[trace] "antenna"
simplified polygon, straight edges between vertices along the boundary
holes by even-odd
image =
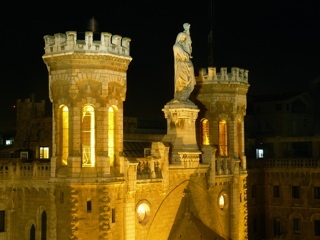
[[[89,25],[89,30],[93,32],[93,33],[97,31],[98,29],[98,22],[96,21],[94,17],[93,16],[90,20]]]
[[[209,10],[208,14],[208,18],[210,27],[210,30],[208,36],[208,65],[209,67],[213,67],[215,62],[214,55],[214,49],[215,45],[214,36],[214,0],[207,0],[209,1],[209,5],[208,10]]]

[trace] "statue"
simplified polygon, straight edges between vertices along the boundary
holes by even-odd
[[[183,23],[184,31],[179,33],[177,36],[176,41],[173,47],[174,55],[174,79],[175,87],[174,100],[183,101],[189,101],[188,99],[190,95],[194,88],[195,82],[194,70],[193,65],[191,59],[192,58],[191,54],[192,50],[191,43],[192,43],[190,35],[190,23]]]

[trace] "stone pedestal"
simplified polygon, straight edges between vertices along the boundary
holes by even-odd
[[[172,147],[171,158],[171,164],[179,164],[185,167],[197,167],[200,160],[200,153],[196,140],[195,122],[198,116],[199,110],[195,104],[189,101],[185,101],[183,102],[175,100],[172,100],[165,105],[163,111],[167,120],[167,135],[163,138],[163,142],[167,142],[171,143]]]

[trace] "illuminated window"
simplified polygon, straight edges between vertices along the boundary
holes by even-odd
[[[224,208],[225,204],[225,200],[223,195],[222,194],[219,198],[219,208],[222,209]]]
[[[220,194],[218,198],[218,205],[221,210],[226,210],[228,206],[228,202],[229,202],[227,194],[224,192]]]
[[[116,130],[115,126],[116,120],[115,122],[116,111],[115,107],[110,107],[108,111],[108,156],[110,160],[110,166],[114,166],[115,158],[115,130]]]
[[[219,156],[228,156],[228,142],[227,137],[228,139],[227,128],[227,121],[223,119],[219,121]]]
[[[67,161],[69,153],[69,111],[67,106],[63,106],[61,109],[61,128],[62,126],[61,133],[61,144],[62,142],[61,150],[62,154],[61,155],[61,159],[62,165],[67,165]]]
[[[39,152],[39,158],[42,159],[48,159],[49,157],[49,147],[40,147]]]
[[[256,149],[256,158],[258,159],[259,158],[263,158],[264,156],[264,150],[262,149]]]
[[[139,223],[143,225],[147,224],[148,220],[149,222],[150,209],[149,205],[146,203],[142,203],[138,205],[137,210],[137,219]]]
[[[203,119],[201,122],[201,126],[202,140],[202,144],[204,145],[208,145],[210,144],[209,137],[209,123],[208,119]]]
[[[95,121],[94,108],[91,106],[86,106],[83,108],[82,119],[82,166],[86,166],[90,167],[94,166],[95,162]]]

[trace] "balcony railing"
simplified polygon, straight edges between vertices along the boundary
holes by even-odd
[[[139,159],[138,157],[137,162],[138,160],[137,171],[137,179],[146,179],[161,178],[162,176],[162,172],[160,167],[160,163],[159,159],[147,158]]]
[[[275,158],[273,159],[258,159],[252,160],[252,159],[247,161],[248,169],[261,168],[316,168],[320,167],[320,159],[309,158],[299,159],[301,158],[294,159],[296,158]]]
[[[3,160],[0,161],[0,179],[4,180],[7,179],[40,179],[48,179],[50,176],[50,162],[44,162],[46,163],[38,162],[24,163],[19,159],[10,159],[5,161]]]

